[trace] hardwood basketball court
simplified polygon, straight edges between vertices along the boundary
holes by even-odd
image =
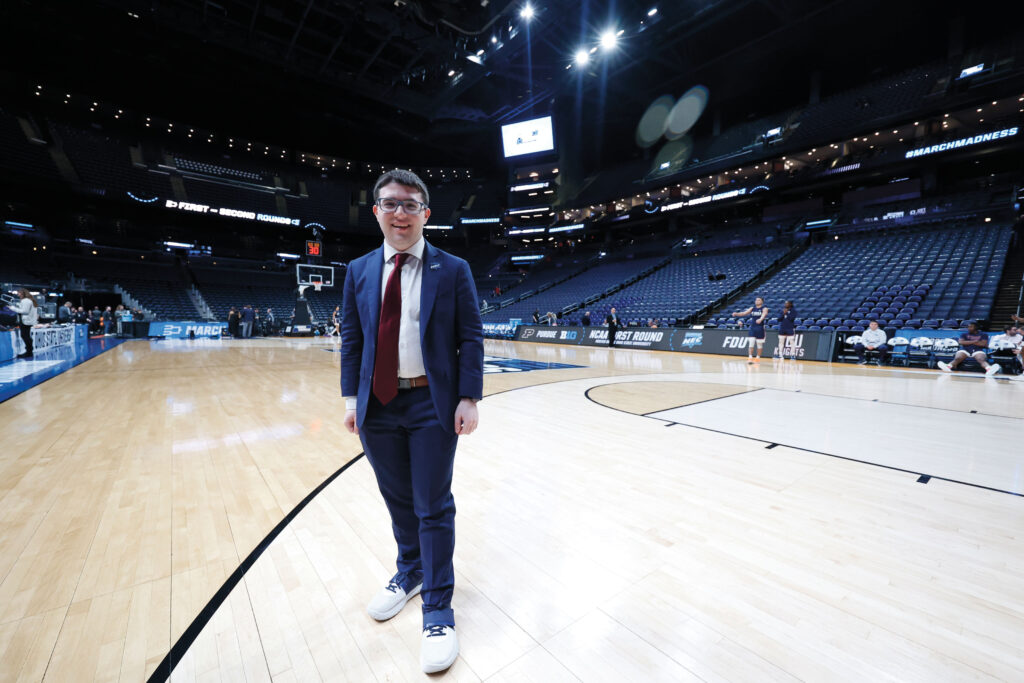
[[[726,357],[489,341],[480,430],[460,443],[453,491],[458,505],[455,600],[461,655],[445,680],[609,680],[1018,680],[1024,667],[1024,481],[1014,444],[1024,413],[1020,381],[912,370],[766,360],[754,366]],[[419,680],[419,600],[389,622],[376,623],[364,605],[394,571],[390,523],[357,438],[342,429],[337,346],[328,341],[257,340],[126,343],[0,404],[0,510],[0,681],[221,680],[327,681]]]

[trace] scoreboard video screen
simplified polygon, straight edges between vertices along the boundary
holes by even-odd
[[[514,157],[554,150],[554,144],[552,120],[551,116],[547,116],[502,126],[502,138],[505,158]]]

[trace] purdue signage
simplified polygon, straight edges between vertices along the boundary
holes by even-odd
[[[616,333],[615,347],[742,356],[746,356],[749,343],[746,330],[659,328],[620,328]],[[557,327],[521,325],[517,328],[515,339],[519,341],[539,342],[591,346],[607,346],[609,342],[609,331],[607,327]],[[795,356],[799,359],[825,361],[831,360],[835,332],[814,331],[797,333],[794,339]],[[770,357],[776,352],[779,337],[775,331],[767,331],[763,357]]]

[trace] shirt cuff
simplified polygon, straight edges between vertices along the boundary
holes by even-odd
[[[347,412],[348,411],[353,411],[357,409],[357,405],[358,401],[357,397],[344,397]]]

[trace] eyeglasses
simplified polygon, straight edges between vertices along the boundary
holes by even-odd
[[[379,198],[374,202],[378,208],[385,213],[394,213],[401,206],[406,214],[415,215],[422,213],[424,209],[428,208],[426,204],[416,200],[408,199],[403,201],[392,198]]]

